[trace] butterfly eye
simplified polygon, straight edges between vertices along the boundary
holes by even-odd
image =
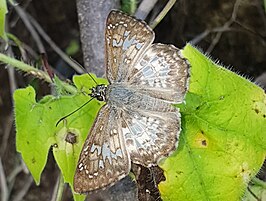
[[[97,98],[97,100],[102,101],[104,100],[103,96],[101,95],[100,94]]]
[[[94,91],[96,91],[94,87],[90,89],[92,94],[96,92]]]

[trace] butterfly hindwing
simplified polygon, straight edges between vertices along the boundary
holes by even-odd
[[[142,58],[138,61],[134,67],[134,70],[130,77],[128,84],[132,87],[136,87],[145,94],[147,94],[153,97],[174,103],[181,103],[187,90],[189,73],[188,63],[182,56],[179,49],[172,45],[160,44],[153,44],[145,53]]]
[[[170,112],[144,111],[139,110],[137,111],[128,111],[124,110],[122,114],[123,124],[122,122],[122,127],[126,145],[128,151],[131,159],[133,163],[137,163],[149,167],[157,164],[158,160],[169,155],[169,154],[175,150],[177,145],[181,128],[180,121],[180,115],[177,108],[176,111]]]

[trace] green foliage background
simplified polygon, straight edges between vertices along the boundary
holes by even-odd
[[[185,104],[181,105],[182,121],[182,130],[179,147],[176,152],[162,163],[161,167],[164,171],[166,178],[166,182],[161,182],[159,188],[164,200],[218,200],[222,201],[233,200],[240,200],[244,193],[248,183],[258,172],[262,165],[265,158],[266,148],[266,97],[263,90],[248,80],[214,63],[190,45],[187,45],[183,51],[183,55],[188,59],[191,64],[191,77],[189,89],[185,100]]]
[[[266,96],[262,89],[244,78],[214,63],[189,44],[183,49],[183,54],[191,64],[191,76],[189,88],[184,104],[179,105],[182,115],[182,131],[179,146],[175,153],[160,163],[166,177],[166,181],[160,183],[159,187],[163,200],[239,200],[242,196],[248,183],[258,172],[265,158],[266,142]],[[58,120],[76,109],[91,98],[86,95],[91,87],[95,85],[88,75],[74,76],[73,82],[78,91],[75,95],[45,96],[41,101],[36,102],[36,94],[32,87],[17,90],[14,94],[17,135],[17,149],[22,155],[37,184],[39,184],[41,174],[46,163],[48,153],[51,146],[57,163],[66,182],[73,186],[73,177],[80,151],[96,115],[102,104],[94,100],[79,111],[60,123],[58,127],[54,126]],[[72,144],[65,141],[66,135],[71,132],[77,136],[77,143]],[[84,200],[82,196],[75,195],[75,200]],[[103,79],[97,79],[97,83],[108,83]]]

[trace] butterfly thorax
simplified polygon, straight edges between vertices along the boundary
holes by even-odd
[[[120,83],[118,84],[112,84],[108,86],[106,97],[107,97],[107,102],[114,106],[118,106],[120,107],[126,104],[126,105],[129,104],[132,99],[134,99],[135,94],[134,91],[128,88],[127,88],[125,84]]]
[[[101,85],[97,85],[97,86],[92,88],[91,91],[92,91],[90,95],[92,98],[96,98],[99,101],[104,101],[108,100],[106,98],[106,93],[108,86],[103,84],[99,84]]]
[[[121,108],[134,111],[139,109],[140,110],[144,110],[163,111],[175,111],[175,110],[170,104],[166,103],[163,101],[155,98],[148,95],[146,95],[144,90],[140,88],[135,88],[126,84],[127,83],[116,83],[109,85],[107,89],[106,90],[106,102],[110,105],[119,108]]]

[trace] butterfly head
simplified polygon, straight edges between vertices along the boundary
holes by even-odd
[[[99,101],[106,101],[106,97],[107,85],[101,84],[100,85],[96,85],[98,86],[92,88],[91,91],[92,91],[91,94],[88,94],[92,97],[95,98]]]

